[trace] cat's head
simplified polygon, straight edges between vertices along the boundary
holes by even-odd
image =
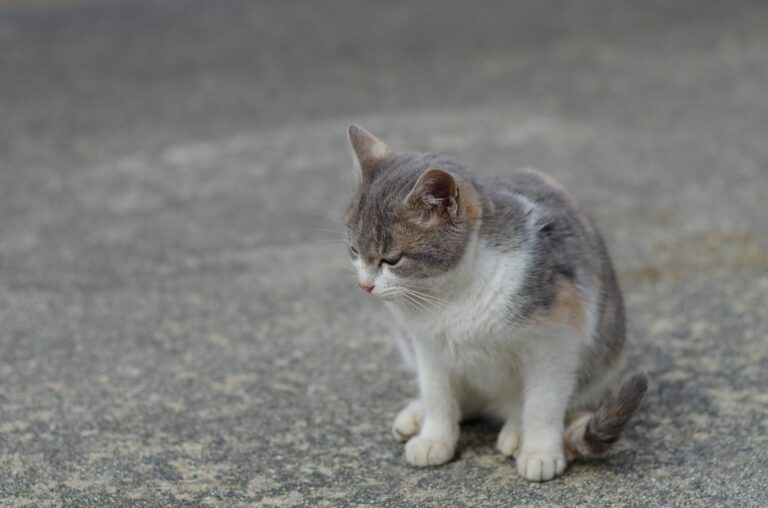
[[[458,266],[463,257],[472,233],[479,222],[481,209],[477,191],[456,162],[434,153],[402,153],[393,151],[366,130],[353,125],[348,132],[358,176],[358,183],[346,215],[349,254],[356,269],[360,288],[386,299],[413,299]]]

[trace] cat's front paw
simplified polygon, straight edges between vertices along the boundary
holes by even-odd
[[[441,465],[447,462],[453,457],[455,449],[455,444],[446,441],[434,440],[418,436],[409,440],[405,447],[406,455],[406,459],[409,464],[420,467]]]
[[[517,468],[520,475],[530,481],[548,481],[560,475],[564,472],[566,464],[566,460],[563,452],[550,452],[528,451],[523,450],[517,457]]]
[[[392,430],[394,437],[401,442],[405,442],[419,432],[424,416],[422,404],[420,400],[414,400],[407,405],[397,416],[394,421]]]

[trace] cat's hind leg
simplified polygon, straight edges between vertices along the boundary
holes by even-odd
[[[498,416],[502,416],[504,423],[498,435],[496,447],[503,455],[509,457],[517,457],[523,438],[522,415],[522,401],[519,394],[514,397],[508,401],[503,410],[499,412]]]
[[[406,442],[412,437],[418,434],[424,419],[424,410],[422,401],[419,399],[415,399],[399,412],[394,421],[392,431],[395,438],[401,442]]]
[[[497,440],[497,449],[504,455],[510,457],[516,457],[519,451],[522,440],[522,429],[520,424],[517,420],[517,418],[510,418],[505,423],[499,433]]]

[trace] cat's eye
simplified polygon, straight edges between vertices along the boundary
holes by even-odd
[[[350,246],[349,249],[350,254],[354,257],[355,257],[359,256],[359,252],[354,246]]]
[[[380,263],[385,264],[392,266],[396,265],[400,262],[402,258],[402,254],[400,253],[396,253],[398,254],[394,254],[382,259]]]

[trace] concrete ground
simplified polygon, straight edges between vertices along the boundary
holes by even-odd
[[[0,5],[0,504],[24,506],[551,506],[767,506],[768,493],[768,3],[703,1],[595,2],[317,2],[169,0],[97,1],[1,0]],[[651,389],[623,439],[605,458],[571,466],[564,477],[545,484],[528,484],[517,477],[513,463],[494,451],[495,425],[466,424],[456,460],[438,469],[411,469],[388,432],[392,418],[416,388],[399,363],[382,307],[356,288],[335,231],[354,179],[344,132],[349,120],[365,125],[396,148],[449,151],[483,174],[534,165],[564,181],[596,217],[614,255],[627,300],[630,323],[630,364],[651,374]]]

